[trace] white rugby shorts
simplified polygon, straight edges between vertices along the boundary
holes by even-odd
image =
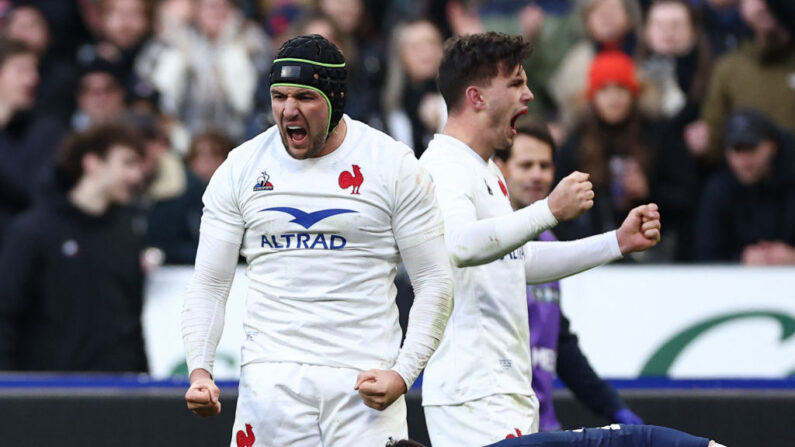
[[[366,406],[354,388],[360,370],[293,363],[252,363],[242,366],[236,414],[231,443],[231,447],[336,447],[383,447],[390,438],[401,439],[408,437],[405,400],[402,396],[382,412]]]
[[[496,394],[455,405],[425,406],[424,411],[431,444],[435,447],[485,446],[504,439],[538,432],[538,418],[539,404],[536,395],[520,395]]]

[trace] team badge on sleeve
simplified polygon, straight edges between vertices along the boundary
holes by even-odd
[[[270,176],[268,175],[266,171],[262,171],[262,175],[258,177],[257,182],[253,188],[253,191],[261,191],[265,190],[269,191],[274,189],[273,184],[269,180]]]

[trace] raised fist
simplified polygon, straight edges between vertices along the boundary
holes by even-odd
[[[571,220],[581,215],[592,207],[594,195],[592,182],[588,181],[589,174],[576,171],[561,180],[550,194],[548,200],[549,207],[552,213],[559,222],[564,221]]]
[[[654,246],[659,242],[661,235],[661,223],[659,210],[657,204],[651,203],[633,208],[617,231],[617,237],[620,250],[624,254],[646,250]]]

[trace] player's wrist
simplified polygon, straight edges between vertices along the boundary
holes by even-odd
[[[207,370],[203,368],[197,368],[192,370],[189,376],[190,383],[192,384],[200,380],[208,380],[213,381],[213,377],[211,373]]]
[[[413,381],[410,382],[402,373],[395,369],[391,369],[387,371],[394,373],[394,374],[398,380],[394,381],[398,384],[399,388],[402,386],[402,390],[399,394],[405,394],[408,390],[413,382]]]

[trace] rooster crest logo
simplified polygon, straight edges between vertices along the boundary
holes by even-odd
[[[363,175],[358,165],[352,165],[353,174],[347,171],[342,172],[339,177],[339,184],[340,188],[345,189],[353,186],[351,194],[360,194],[359,189],[363,181]]]
[[[252,426],[249,424],[245,424],[246,431],[245,433],[240,429],[236,434],[236,442],[238,447],[252,447],[255,441],[255,436],[253,432]]]
[[[273,184],[269,180],[270,176],[268,175],[266,171],[262,171],[262,175],[258,177],[257,182],[253,189],[254,191],[273,190]]]

